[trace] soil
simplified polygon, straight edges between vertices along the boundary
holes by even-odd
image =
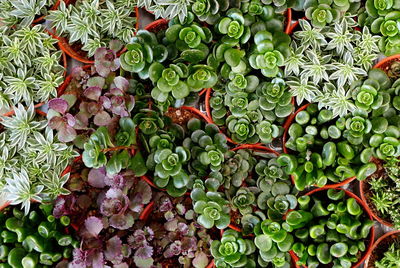
[[[398,233],[396,234],[394,234],[387,237],[379,243],[377,247],[372,251],[369,260],[368,267],[364,267],[367,268],[375,268],[375,261],[377,261],[381,259],[384,255],[384,254],[390,246],[394,243],[400,243],[400,234]]]
[[[171,118],[173,123],[175,123],[182,126],[185,126],[190,119],[194,117],[196,118],[200,118],[189,111],[181,109],[174,108],[170,108],[165,114],[167,116]]]
[[[372,212],[380,218],[390,223],[391,223],[391,221],[390,216],[385,215],[381,215],[383,214],[377,210],[374,204],[371,199],[373,195],[373,191],[370,188],[369,182],[373,179],[382,177],[382,179],[387,179],[385,175],[385,170],[383,166],[382,167],[383,162],[378,159],[373,159],[372,162],[374,162],[377,166],[378,167],[376,172],[366,179],[363,183],[363,189],[365,198],[369,208],[370,208]]]

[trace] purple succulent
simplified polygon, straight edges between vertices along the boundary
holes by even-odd
[[[54,116],[50,119],[49,123],[49,127],[58,131],[58,139],[62,142],[69,142],[74,140],[77,134],[74,128],[76,124],[76,119],[70,113],[66,113],[68,106],[68,102],[61,98],[57,98],[49,101],[49,108],[59,113],[59,116]]]
[[[98,48],[96,51],[94,56],[95,60],[95,66],[96,70],[101,76],[106,77],[110,74],[110,72],[118,70],[120,66],[120,62],[115,50],[104,48]]]
[[[110,188],[106,193],[106,195],[101,204],[100,208],[100,212],[105,216],[109,217],[116,214],[123,214],[126,210],[127,209],[129,204],[129,200],[127,196],[119,189],[115,188]]]

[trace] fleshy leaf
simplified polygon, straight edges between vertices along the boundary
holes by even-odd
[[[94,237],[97,237],[103,228],[104,227],[102,222],[101,219],[94,216],[91,216],[85,220],[85,227],[89,233],[90,234]]]

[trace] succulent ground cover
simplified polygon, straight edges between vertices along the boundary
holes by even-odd
[[[0,1],[0,267],[111,267],[121,268],[188,267],[202,268],[263,267],[289,268],[293,266],[349,268],[366,258],[374,231],[372,213],[400,228],[398,178],[400,150],[400,62],[395,58],[387,59],[372,68],[382,55],[391,55],[398,52],[398,4],[390,0],[360,1],[243,0],[239,1],[209,0],[150,0],[62,1],[53,8],[54,0]],[[69,68],[67,78],[53,33],[69,40],[69,47],[59,39],[59,47],[75,58],[85,57],[91,65]],[[144,7],[156,17],[166,18],[139,29],[135,29],[137,7]],[[391,266],[398,250],[396,243],[376,260],[375,267]],[[339,186],[354,189],[358,179],[367,191],[364,195],[367,205]],[[33,25],[41,15],[46,15],[48,31],[43,24]],[[298,26],[289,21],[292,14],[298,21]]]

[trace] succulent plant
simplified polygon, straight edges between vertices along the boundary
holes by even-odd
[[[245,187],[242,187],[237,190],[236,194],[232,198],[232,204],[234,208],[239,210],[239,212],[243,215],[248,214],[252,212],[252,208],[251,206],[255,204],[256,199],[255,195],[250,189]]]
[[[212,25],[216,23],[220,17],[220,12],[223,12],[227,10],[229,6],[229,1],[225,0],[196,0],[192,5],[192,12],[197,16],[200,21],[204,21],[209,24]]]
[[[258,264],[262,266],[266,266],[270,263],[275,267],[283,267],[287,268],[290,267],[291,258],[288,252],[291,248],[293,244],[294,240],[293,236],[285,230],[280,222],[276,222],[269,219],[266,219],[256,225],[254,228],[255,237],[254,242],[259,251]]]
[[[290,40],[289,36],[282,32],[271,33],[267,31],[258,31],[254,36],[254,42],[256,46],[254,52],[250,54],[249,59],[250,66],[255,69],[260,69],[262,74],[267,77],[276,77],[280,71],[279,67],[283,66],[286,58],[289,54],[289,46]]]
[[[51,10],[46,18],[51,23],[51,27],[55,28],[57,35],[67,37],[69,43],[74,44],[78,42],[82,45],[82,50],[87,52],[89,57],[93,56],[97,48],[104,47],[111,40],[116,39],[128,44],[136,31],[135,26],[136,18],[133,16],[134,12],[134,5],[126,3],[126,1],[109,0],[103,2],[96,0],[91,2],[78,1],[73,5],[61,1],[57,10]]]
[[[149,69],[150,65],[154,62],[162,62],[167,59],[168,53],[167,48],[162,44],[159,43],[155,34],[146,30],[139,30],[136,34],[136,36],[132,38],[131,42],[126,46],[127,50],[126,52],[122,54],[120,58],[121,66],[124,70],[139,74],[140,79],[145,79],[149,78]]]
[[[216,29],[223,35],[224,35],[222,41],[225,42],[229,42],[239,44],[239,43],[244,44],[250,39],[251,36],[250,27],[245,25],[245,20],[243,14],[240,10],[235,8],[230,8],[226,13],[226,17],[221,18],[216,25]]]
[[[193,201],[193,208],[195,212],[198,216],[196,221],[205,228],[209,229],[215,226],[219,229],[225,229],[229,225],[230,221],[230,210],[229,203],[224,197],[222,193],[211,191],[207,191],[202,183],[197,183],[193,188],[191,194],[191,198]]]
[[[222,165],[221,173],[223,177],[224,181],[224,187],[229,190],[232,186],[236,187],[240,187],[245,180],[253,169],[257,162],[256,158],[252,154],[250,151],[241,149],[237,151],[227,151],[224,157],[225,161]]]
[[[211,252],[215,260],[216,267],[256,267],[256,264],[254,260],[251,256],[255,251],[255,246],[252,240],[242,238],[241,234],[236,231],[232,230],[225,230],[222,236],[221,241],[213,240],[211,244]]]
[[[67,216],[57,219],[51,215],[52,209],[52,205],[46,205],[42,204],[37,206],[31,210],[29,214],[25,216],[23,212],[15,207],[11,207],[7,208],[0,213],[2,233],[1,231],[2,242],[0,243],[1,253],[0,258],[2,265],[9,267],[19,267],[40,265],[45,267],[57,265],[63,258],[68,259],[72,257],[72,249],[79,247],[79,242],[73,239],[71,235],[65,232],[65,229],[70,230],[70,220]]]
[[[183,24],[178,23],[170,25],[166,31],[165,36],[166,40],[175,47],[179,51],[180,55],[179,59],[183,61],[187,61],[191,63],[196,64],[204,60],[208,56],[209,52],[208,44],[212,41],[213,37],[212,32],[206,27],[201,27],[198,23],[191,21],[187,21]]]
[[[176,0],[167,2],[162,0],[138,0],[137,3],[138,7],[143,7],[154,14],[156,18],[162,17],[162,18],[170,20],[174,19],[178,20],[182,23],[184,23],[186,19],[190,19],[194,16],[192,12],[190,12],[190,8],[191,2],[187,0]],[[131,2],[129,3],[136,4]]]
[[[384,252],[384,256],[380,259],[375,261],[374,265],[378,268],[382,268],[387,267],[398,265],[398,260],[400,257],[400,253],[397,242],[393,244],[391,244],[387,250],[387,251]]]
[[[299,258],[298,265],[304,265],[316,267],[321,264],[325,265],[330,264],[342,267],[351,267],[353,263],[357,262],[366,249],[365,240],[369,235],[374,222],[367,218],[361,207],[354,198],[347,197],[342,189],[330,189],[315,193],[311,196],[304,196],[299,199],[299,209],[289,212],[286,218],[286,222],[294,233],[294,243],[292,249]]]
[[[206,176],[208,173],[208,169],[214,172],[220,170],[224,161],[224,154],[228,148],[225,136],[221,133],[219,133],[219,129],[213,124],[207,124],[203,126],[200,120],[196,118],[192,118],[187,122],[187,127],[190,131],[190,137],[187,137],[183,142],[184,148],[189,151],[192,158],[190,165],[191,169],[190,168],[191,173],[197,173],[201,176]]]

